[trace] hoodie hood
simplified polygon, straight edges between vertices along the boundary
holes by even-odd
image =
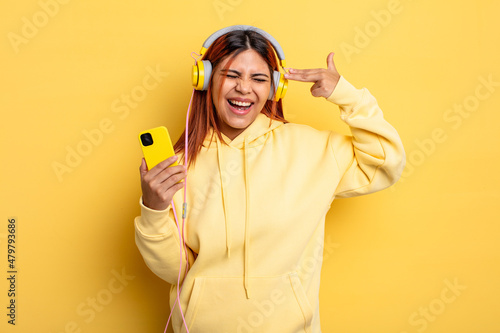
[[[231,147],[239,149],[244,149],[245,140],[248,143],[249,147],[255,147],[264,143],[270,133],[275,129],[283,125],[284,123],[280,121],[268,118],[265,114],[259,113],[253,123],[251,124],[233,140],[229,139],[225,134],[221,133],[222,136],[225,142]],[[216,144],[218,137],[214,132],[211,127],[203,143],[203,146],[209,148],[213,148],[212,144]]]
[[[270,119],[264,114],[260,112],[252,124],[248,126],[245,130],[232,140],[222,133],[221,134],[224,141],[229,147],[225,147],[216,134],[211,128],[202,145],[210,149],[217,149],[217,157],[220,181],[221,185],[222,201],[225,220],[226,240],[226,252],[228,257],[230,257],[231,251],[231,224],[233,222],[228,219],[226,199],[226,191],[222,177],[222,167],[225,163],[224,150],[228,148],[243,150],[244,168],[245,200],[245,229],[244,252],[244,285],[247,298],[250,298],[249,273],[250,241],[251,216],[250,187],[247,149],[263,145],[273,130],[285,124],[280,121]]]

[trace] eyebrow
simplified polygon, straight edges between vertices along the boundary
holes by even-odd
[[[237,75],[241,76],[241,72],[238,71],[233,69],[221,69],[221,72],[231,72]],[[265,77],[269,78],[269,75],[268,75],[264,73],[253,73],[255,74],[251,74],[251,77],[261,76],[265,76]]]

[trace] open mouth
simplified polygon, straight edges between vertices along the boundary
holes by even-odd
[[[228,102],[232,108],[238,111],[245,111],[249,109],[254,103],[250,102],[244,102],[233,100],[228,99]]]

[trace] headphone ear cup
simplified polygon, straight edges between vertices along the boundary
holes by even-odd
[[[202,60],[202,62],[204,65],[204,69],[203,86],[202,90],[207,90],[209,86],[211,76],[212,68],[211,62],[207,60]]]
[[[285,78],[283,74],[281,74],[281,78],[280,80],[278,92],[279,96],[279,99],[283,99],[285,97],[288,87],[288,79]]]
[[[196,65],[193,65],[192,72],[192,83],[196,90],[207,90],[209,85],[212,68],[210,61],[206,60],[200,60],[202,61],[197,61]]]
[[[281,72],[277,71],[273,71],[273,86],[271,87],[270,94],[268,98],[269,100],[273,100],[278,101],[284,97],[286,93],[288,85],[288,81]]]
[[[269,100],[277,100],[278,97],[277,94],[279,86],[280,79],[281,77],[281,73],[277,71],[273,71],[273,79],[272,83],[273,83],[271,87],[270,92],[268,99]]]

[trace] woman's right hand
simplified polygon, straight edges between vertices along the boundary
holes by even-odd
[[[187,171],[183,165],[169,166],[177,160],[177,156],[174,155],[158,164],[150,170],[148,171],[146,163],[143,157],[140,169],[142,196],[143,204],[147,207],[154,210],[165,210],[169,206],[174,194],[184,186],[183,182],[177,183],[186,177]]]

